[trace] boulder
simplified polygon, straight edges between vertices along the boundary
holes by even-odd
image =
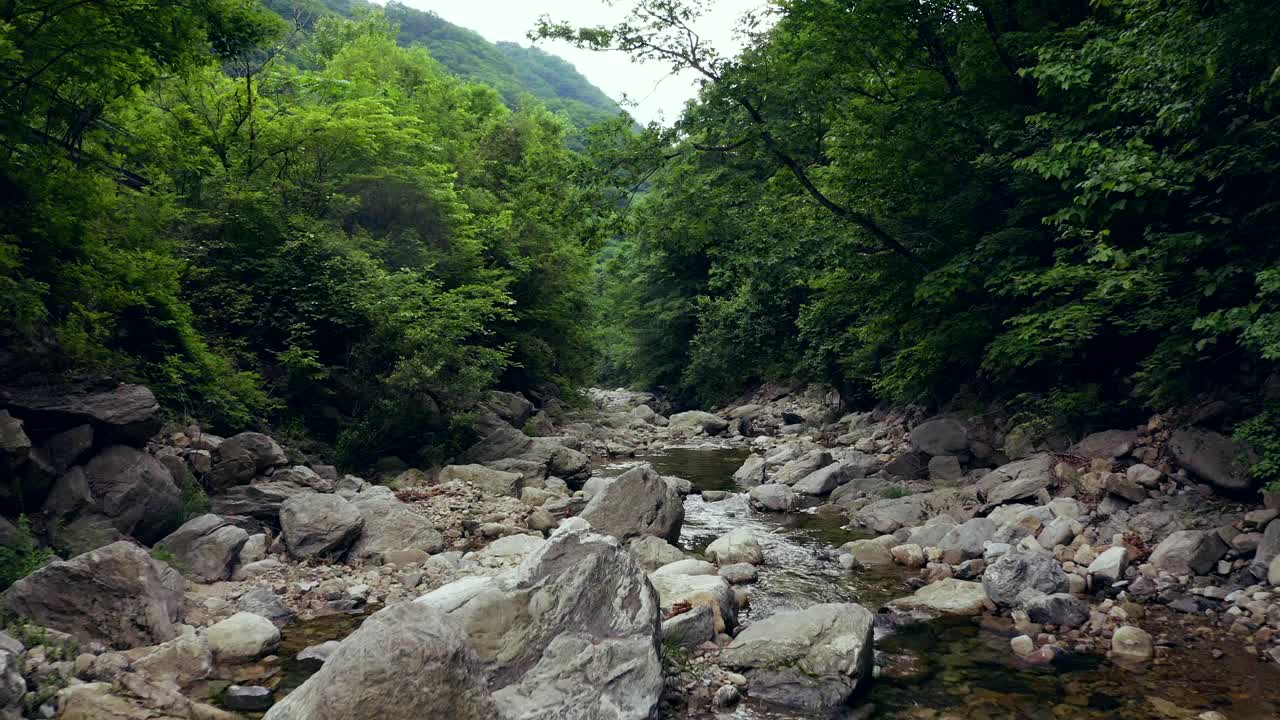
[[[909,527],[917,525],[923,521],[928,513],[921,498],[913,495],[899,498],[886,498],[872,502],[851,515],[850,520],[851,527],[875,531],[880,534],[891,534],[903,527]]]
[[[830,494],[833,490],[860,475],[857,471],[857,467],[853,463],[839,462],[830,464],[813,472],[794,483],[793,488],[797,493],[816,496],[822,496]]]
[[[1069,593],[1044,594],[1032,592],[1025,594],[1020,606],[1027,614],[1030,620],[1035,623],[1056,625],[1065,628],[1080,627],[1090,620],[1090,611],[1088,603],[1083,599]]]
[[[277,442],[265,434],[254,432],[244,432],[228,438],[218,445],[217,454],[219,460],[246,455],[253,461],[256,473],[263,473],[270,469],[286,465],[288,461],[286,454]]]
[[[966,451],[968,447],[968,435],[964,424],[952,418],[936,418],[922,423],[910,431],[909,440],[913,449],[931,456],[956,455]]]
[[[1280,557],[1280,521],[1272,521],[1265,526],[1262,539],[1255,552],[1254,560],[1250,566],[1250,570],[1255,577],[1259,579],[1265,578],[1270,564],[1276,557]]]
[[[1111,473],[1106,475],[1103,486],[1107,492],[1130,502],[1137,503],[1146,499],[1148,495],[1147,489],[1124,474]]]
[[[490,395],[488,401],[484,403],[484,407],[491,411],[515,428],[521,428],[534,412],[534,405],[521,394],[498,391],[492,391]]]
[[[1212,571],[1229,549],[1216,533],[1193,530],[1183,530],[1172,533],[1157,545],[1150,555],[1149,561],[1156,569],[1177,575],[1204,575]]]
[[[889,549],[884,543],[871,539],[865,539],[852,541],[840,547],[840,552],[850,555],[855,566],[866,568],[883,568],[892,566],[894,561]]]
[[[1128,561],[1128,550],[1123,546],[1118,545],[1110,548],[1098,555],[1087,568],[1087,574],[1096,583],[1104,582],[1108,584],[1113,583],[1123,578]]]
[[[498,538],[474,554],[474,558],[479,561],[486,561],[512,565],[521,562],[544,545],[547,541],[539,536],[520,534]]]
[[[759,544],[754,535],[750,530],[743,528],[738,528],[718,538],[707,547],[703,554],[709,559],[719,565],[725,565],[739,563],[749,563],[753,565],[758,565],[764,562],[763,553]]]
[[[660,567],[649,574],[650,579],[674,575],[719,575],[717,566],[712,563],[695,558],[684,558],[673,563]]]
[[[159,405],[153,393],[145,386],[124,384],[109,388],[64,387],[37,385],[19,387],[0,387],[0,405],[7,406],[14,415],[24,419],[29,433],[43,431],[56,432],[85,424],[92,425],[101,445],[117,443],[140,447],[160,430]]]
[[[1150,635],[1140,628],[1133,626],[1123,626],[1115,630],[1112,639],[1112,657],[1117,660],[1125,662],[1146,662],[1154,656],[1154,644]]]
[[[178,572],[162,562],[153,559],[143,548],[128,542],[120,541],[65,561],[55,561],[14,583],[3,595],[3,605],[11,612],[33,623],[70,634],[83,643],[100,642],[117,650],[161,643],[179,635],[175,623],[181,620],[185,585]]]
[[[377,718],[381,720],[494,720],[498,715],[488,689],[487,674],[464,632],[440,611],[419,603],[399,603],[374,613],[331,654],[319,671],[277,704],[265,715],[266,720],[350,720],[354,718]],[[408,667],[418,678],[430,678],[430,682],[405,682]]]
[[[913,595],[891,601],[888,606],[899,610],[922,611],[930,615],[974,616],[982,614],[988,602],[988,597],[982,583],[946,578],[920,588]]]
[[[751,506],[758,510],[777,512],[785,512],[790,510],[794,507],[796,500],[796,494],[790,487],[780,484],[767,484],[754,487],[749,491],[749,501]]]
[[[792,486],[801,480],[830,465],[832,461],[830,453],[824,449],[818,448],[787,462],[775,472],[771,480],[771,482]],[[823,493],[809,493],[813,494],[825,494]]]
[[[27,685],[22,673],[22,666],[18,654],[0,648],[0,717],[11,718],[20,717],[16,714],[10,715],[7,711],[14,710],[20,706],[23,697],[27,691]]]
[[[673,430],[687,430],[697,432],[704,432],[709,435],[716,435],[724,432],[728,428],[729,422],[713,414],[702,411],[694,410],[675,414],[668,416],[669,428]]]
[[[937,482],[951,483],[961,480],[964,476],[964,471],[958,457],[950,455],[939,455],[931,458],[928,463],[928,472],[930,480]]]
[[[570,447],[558,446],[551,453],[546,463],[547,471],[550,475],[567,479],[580,479],[589,475],[590,458],[585,454]]]
[[[243,546],[249,538],[249,533],[217,515],[206,514],[189,521],[157,543],[156,548],[173,554],[177,569],[204,582],[212,582],[230,578]]]
[[[1167,446],[1177,463],[1205,482],[1221,490],[1238,493],[1251,491],[1256,484],[1249,471],[1254,455],[1249,447],[1217,433],[1195,428],[1175,430]]]
[[[299,465],[278,470],[270,476],[273,481],[289,482],[298,485],[308,487],[318,492],[325,493],[334,492],[336,481],[323,477],[315,471],[308,467]]]
[[[440,473],[440,482],[460,481],[473,486],[488,494],[512,497],[519,497],[522,486],[522,476],[515,473],[500,471],[476,464],[469,465],[455,465],[445,466]]]
[[[486,463],[519,456],[527,450],[534,440],[515,428],[504,427],[496,430],[471,447],[466,454],[467,459],[475,463]]]
[[[929,458],[927,454],[916,451],[912,451],[898,454],[883,466],[883,472],[893,478],[914,479],[921,479],[927,475]]]
[[[1019,593],[1029,589],[1045,594],[1066,593],[1070,587],[1066,574],[1054,557],[1046,552],[1026,550],[1009,552],[1001,556],[986,568],[981,582],[990,600],[1003,607],[1017,606]]]
[[[1138,438],[1136,431],[1112,430],[1090,434],[1068,449],[1068,453],[1091,459],[1113,460],[1129,454],[1136,445]]]
[[[730,632],[737,624],[737,605],[733,591],[727,580],[715,574],[686,574],[680,573],[658,574],[654,573],[648,577],[658,596],[658,600],[663,617],[669,617],[685,607],[695,608],[701,606],[709,607],[713,615],[716,632]]]
[[[280,641],[280,630],[268,619],[255,613],[240,611],[208,628],[206,634],[208,645],[216,661],[226,663],[247,662],[263,656],[274,650]]]
[[[748,487],[761,484],[765,481],[767,474],[766,460],[760,455],[750,455],[734,474],[733,479],[739,486]]]
[[[715,639],[716,635],[714,615],[709,606],[698,606],[675,615],[663,621],[660,630],[662,641],[665,646],[692,649]]]
[[[385,488],[373,487],[356,495],[351,502],[363,520],[362,530],[350,549],[349,557],[356,559],[384,558],[387,553],[406,550],[416,550],[431,554],[441,552],[445,546],[444,538],[428,519],[414,511]]]
[[[665,565],[684,559],[685,555],[684,551],[660,538],[649,535],[643,535],[631,539],[627,546],[627,548],[647,573]]]
[[[140,648],[122,654],[129,659],[133,671],[140,673],[153,682],[168,682],[180,688],[186,688],[209,677],[213,671],[213,656],[205,639],[197,634],[193,628],[187,627],[178,637],[155,646]]]
[[[92,425],[82,424],[59,433],[49,438],[42,447],[44,454],[56,473],[62,473],[82,460],[85,456],[94,446],[94,434]]]
[[[311,493],[296,496],[284,502],[280,509],[280,524],[283,538],[290,556],[296,559],[304,559],[320,556],[340,556],[359,537],[364,521],[363,516],[355,506],[336,495]]]
[[[830,713],[847,703],[854,694],[871,681],[873,656],[873,614],[857,604],[819,604],[800,611],[783,612],[755,622],[740,634],[721,652],[720,661],[723,665],[743,670],[748,680],[748,695],[775,705],[813,713]]]
[[[970,559],[982,557],[984,550],[985,543],[991,540],[997,529],[996,524],[988,518],[974,518],[952,528],[940,540],[936,545],[945,552],[950,551],[958,552],[962,559]]]
[[[277,528],[279,527],[279,517],[281,508],[286,501],[295,497],[312,494],[312,490],[292,483],[280,482],[265,482],[234,487],[210,498],[211,512],[226,517],[248,517]]]
[[[279,626],[291,621],[296,614],[285,604],[284,600],[269,587],[259,586],[247,592],[237,600],[236,607],[238,611],[250,613],[260,616]]]
[[[513,573],[497,577],[470,577],[445,586],[414,601],[445,613],[469,635],[481,664],[489,672],[488,683],[500,718],[514,720],[542,718],[607,718],[646,720],[655,714],[664,683],[659,653],[659,613],[657,599],[641,568],[616,540],[581,529],[560,529]],[[380,659],[367,659],[399,680],[403,662],[378,648]],[[324,667],[339,667],[346,642]],[[361,716],[419,718],[420,714],[374,715],[362,708]]]
[[[181,493],[168,470],[150,454],[128,446],[116,445],[107,448],[90,460],[83,470],[86,483],[93,498],[95,510],[110,520],[113,526],[122,533],[133,536],[146,543],[154,543],[178,527],[182,520],[183,505]]]
[[[718,575],[730,583],[735,585],[755,582],[758,578],[758,571],[755,565],[750,563],[743,562],[732,564],[724,565],[719,568]]]
[[[580,514],[595,530],[624,540],[643,535],[652,535],[673,542],[678,540],[684,517],[683,503],[678,493],[647,463],[629,469],[595,495]]]
[[[987,506],[991,507],[1035,497],[1042,489],[1050,488],[1055,482],[1053,471],[1055,457],[1049,453],[1042,453],[996,468],[985,481],[991,488],[986,495]]]

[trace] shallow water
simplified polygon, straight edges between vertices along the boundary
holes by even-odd
[[[877,630],[877,662],[883,673],[846,716],[879,720],[1177,720],[1215,709],[1231,720],[1275,720],[1280,717],[1280,669],[1246,654],[1235,640],[1214,645],[1193,635],[1194,618],[1161,614],[1156,609],[1145,627],[1176,639],[1168,662],[1136,670],[1124,668],[1098,655],[1064,654],[1051,666],[1030,666],[1015,658],[1009,647],[1009,636],[982,628],[970,619],[946,619]],[[760,582],[750,587],[751,607],[741,615],[742,623],[820,602],[858,602],[875,611],[890,599],[907,594],[902,575],[847,574],[839,568],[834,549],[857,536],[841,527],[840,521],[808,514],[781,515],[751,511],[743,493],[719,503],[704,503],[696,492],[685,501],[686,518],[680,541],[687,551],[700,552],[713,539],[737,527],[752,528],[763,547],[766,563],[760,570]],[[617,474],[635,462],[651,462],[661,474],[684,477],[699,490],[737,490],[731,476],[750,452],[744,450],[676,448],[603,469],[604,474]],[[748,702],[715,717],[751,720],[807,720],[815,716],[774,711]],[[1216,660],[1209,654],[1215,646],[1226,654]]]

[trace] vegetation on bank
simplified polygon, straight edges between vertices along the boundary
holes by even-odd
[[[784,0],[768,22],[748,23],[749,43],[739,58],[720,57],[690,30],[705,3],[682,0],[638,0],[628,22],[602,29],[547,20],[539,33],[595,49],[611,48],[702,75],[703,89],[674,128],[651,127],[640,136],[617,135],[596,157],[624,191],[638,187],[624,231],[607,250],[597,281],[607,328],[603,362],[610,383],[666,388],[685,404],[720,402],[763,380],[815,380],[833,383],[853,400],[944,403],[960,392],[1095,426],[1117,411],[1134,418],[1218,391],[1258,418],[1242,430],[1253,439],[1280,437],[1275,412],[1260,415],[1266,397],[1274,404],[1280,345],[1280,46],[1280,5],[1262,0],[1116,0],[1068,3],[1039,0]]]
[[[292,26],[259,4],[242,0],[193,0],[185,2],[114,1],[60,6],[18,2],[0,22],[0,185],[0,333],[5,337],[4,381],[19,382],[24,375],[104,373],[149,384],[165,406],[234,432],[268,421],[335,445],[349,464],[393,454],[414,462],[439,458],[460,442],[466,414],[482,391],[499,384],[537,394],[586,379],[589,372],[589,259],[599,241],[591,193],[575,182],[586,161],[564,147],[568,124],[539,105],[509,110],[496,90],[452,76],[425,49],[398,47],[395,26],[375,11],[357,22],[327,15],[309,28]]]

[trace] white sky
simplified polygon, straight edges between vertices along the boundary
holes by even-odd
[[[631,6],[627,0],[608,3],[604,0],[401,0],[405,5],[434,12],[451,23],[476,31],[490,41],[509,41],[530,46],[527,35],[542,14],[577,25],[611,25],[623,19]],[[570,62],[595,85],[615,100],[621,100],[624,95],[640,104],[627,110],[642,123],[657,119],[668,125],[677,118],[685,101],[694,96],[696,89],[695,75],[688,71],[671,77],[669,67],[662,63],[634,64],[624,54],[613,52],[600,53],[576,49],[564,43],[541,41],[537,46]],[[732,33],[744,12],[761,8],[767,0],[714,0],[713,7],[695,29],[722,54],[730,57],[740,48]]]

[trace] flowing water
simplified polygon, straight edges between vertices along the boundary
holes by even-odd
[[[1236,641],[1214,645],[1195,636],[1195,617],[1154,615],[1144,625],[1173,639],[1169,662],[1140,670],[1126,669],[1095,655],[1065,654],[1051,666],[1037,667],[1021,663],[1009,649],[1009,635],[987,629],[970,620],[943,620],[877,628],[877,662],[883,673],[846,717],[872,720],[1191,720],[1206,710],[1217,710],[1230,720],[1275,720],[1280,717],[1280,670],[1245,654]],[[750,592],[750,606],[738,617],[743,625],[778,612],[825,602],[858,602],[873,610],[908,592],[902,574],[851,574],[840,569],[835,550],[843,543],[861,536],[844,529],[838,519],[803,513],[784,515],[751,511],[742,492],[722,502],[707,503],[695,492],[685,501],[686,517],[679,544],[691,552],[701,552],[712,540],[735,528],[750,527],[763,547],[766,562]],[[602,474],[616,475],[637,462],[651,462],[662,475],[676,475],[691,481],[697,490],[740,491],[731,476],[749,454],[745,449],[674,448],[599,469]],[[349,635],[363,617],[332,616],[294,625],[283,633],[278,697],[297,686],[320,666],[316,661],[296,661],[292,657],[305,646]],[[724,720],[811,720],[813,716],[790,714],[760,707],[749,700],[715,717]],[[1225,653],[1216,659],[1210,654],[1215,647]]]
[[[1275,720],[1280,717],[1280,670],[1245,653],[1236,641],[1212,644],[1194,634],[1195,617],[1153,615],[1143,625],[1174,640],[1168,662],[1139,670],[1124,668],[1096,655],[1064,654],[1051,666],[1030,666],[1017,659],[1009,648],[1009,635],[988,629],[969,619],[940,620],[877,629],[877,662],[883,670],[864,699],[847,716],[880,720],[1169,720],[1190,719],[1214,709],[1230,720]],[[744,625],[777,612],[823,602],[858,602],[875,611],[888,600],[908,593],[901,574],[873,575],[842,572],[834,549],[857,536],[842,528],[840,521],[811,514],[757,513],[748,507],[744,493],[718,503],[705,503],[696,492],[685,501],[686,516],[680,545],[697,553],[718,536],[741,526],[754,530],[766,557],[756,585],[750,587],[751,605],[739,618]],[[650,462],[662,474],[689,479],[697,490],[739,491],[731,477],[749,453],[737,449],[671,448],[659,454],[637,458],[634,462]],[[747,720],[797,720],[811,716],[774,712],[747,702],[717,717]],[[605,474],[618,474],[633,462],[608,466]],[[1215,647],[1225,653],[1215,660],[1210,653]]]

